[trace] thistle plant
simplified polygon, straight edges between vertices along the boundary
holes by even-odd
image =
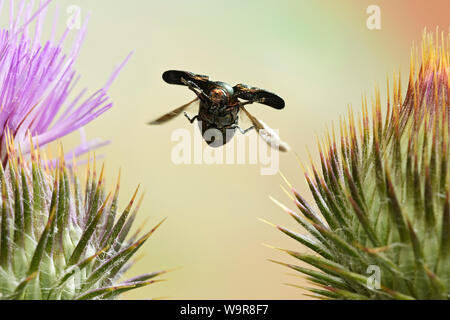
[[[132,264],[132,257],[139,250],[161,223],[144,235],[140,235],[142,228],[130,235],[130,231],[142,201],[142,196],[133,208],[139,190],[137,190],[126,208],[118,215],[119,180],[114,191],[106,195],[104,185],[104,167],[97,178],[95,162],[92,169],[88,164],[84,188],[80,183],[73,166],[69,168],[65,165],[63,152],[55,168],[50,166],[37,149],[31,149],[31,159],[27,160],[14,149],[12,141],[8,138],[8,160],[6,166],[0,166],[1,205],[0,230],[0,299],[114,299],[124,292],[160,281],[153,279],[166,271],[145,274],[126,280],[120,280],[125,272]]]
[[[20,144],[23,154],[28,153],[31,147],[28,137],[29,131],[32,136],[32,142],[41,146],[61,138],[76,130],[80,130],[88,123],[112,107],[107,92],[112,83],[126,62],[128,58],[116,69],[103,87],[85,99],[86,90],[82,90],[73,100],[68,100],[79,78],[74,66],[87,31],[87,19],[80,30],[72,30],[68,27],[59,38],[55,40],[56,28],[52,30],[53,35],[51,39],[42,44],[41,35],[48,5],[51,1],[42,2],[34,13],[33,1],[22,0],[17,2],[17,15],[14,14],[15,1],[10,1],[11,12],[9,29],[0,29],[0,133],[8,128],[16,143]],[[95,139],[91,141],[84,141],[73,150],[66,154],[66,158],[71,160],[74,155],[78,156],[106,143]],[[63,47],[70,32],[77,33],[71,49],[68,53],[64,53]],[[0,160],[5,164],[7,153],[5,147],[5,135],[1,135],[0,144]],[[3,2],[0,0],[0,13]],[[30,36],[30,30],[35,34]]]
[[[11,0],[11,22],[8,30],[0,30],[0,218],[0,299],[114,299],[124,292],[156,282],[155,278],[166,271],[149,273],[126,280],[122,279],[124,274],[133,263],[132,257],[143,245],[160,224],[149,232],[141,235],[142,227],[130,235],[142,198],[135,205],[138,189],[124,211],[118,213],[119,180],[114,191],[105,195],[105,176],[103,166],[98,177],[95,162],[92,168],[88,160],[85,186],[82,187],[78,178],[75,160],[77,156],[105,143],[98,140],[84,142],[69,153],[60,152],[59,159],[52,159],[38,148],[78,130],[113,106],[107,95],[107,90],[127,60],[116,69],[103,87],[83,101],[84,90],[69,103],[68,99],[78,78],[73,67],[86,32],[86,22],[78,33],[70,53],[63,54],[63,44],[70,31],[68,27],[59,40],[51,39],[42,45],[40,35],[49,1],[41,1],[37,10],[33,13],[33,1],[18,1],[18,15],[14,16],[15,3]],[[34,36],[30,38],[29,27],[35,22]]]
[[[311,296],[326,299],[450,299],[450,216],[449,193],[449,118],[450,86],[449,52],[450,34],[433,37],[433,35],[424,33],[419,64],[414,48],[411,55],[411,67],[406,95],[402,95],[400,76],[394,77],[392,96],[388,80],[386,108],[382,109],[379,89],[371,103],[371,116],[367,100],[363,97],[362,114],[357,120],[350,109],[347,119],[340,119],[340,137],[332,130],[319,145],[320,167],[312,164],[310,169],[305,169],[305,177],[315,203],[311,205],[293,187],[291,197],[299,211],[295,212],[276,202],[303,227],[303,233],[292,231],[281,226],[277,228],[307,248],[308,253],[289,250],[282,250],[302,262],[298,264],[280,263],[305,275],[313,285],[307,289]]]

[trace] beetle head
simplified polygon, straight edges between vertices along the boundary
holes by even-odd
[[[215,105],[225,105],[228,99],[227,93],[222,89],[220,88],[214,88],[210,91],[209,95],[211,102]]]
[[[214,84],[211,88],[209,92],[209,96],[211,101],[214,105],[218,105],[222,106],[228,104],[233,96],[234,95],[234,91],[232,87],[226,83],[222,82],[214,82]]]

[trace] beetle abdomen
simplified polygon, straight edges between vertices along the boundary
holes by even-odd
[[[218,128],[212,124],[204,121],[198,121],[198,125],[201,132],[203,138],[210,147],[216,148],[221,146],[229,142],[233,137],[235,133],[235,129],[230,127],[222,128]]]

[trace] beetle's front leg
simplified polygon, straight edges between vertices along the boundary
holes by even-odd
[[[197,115],[192,118],[190,118],[187,112],[184,112],[184,115],[188,120],[191,124],[198,118],[198,115]]]
[[[256,128],[254,127],[256,126],[252,126],[246,129],[245,130],[236,125],[231,128],[236,129],[238,129],[241,133],[242,134],[244,135],[250,131]]]
[[[188,86],[188,88],[196,94],[198,98],[199,98],[202,100],[206,99],[209,100],[209,96],[205,93],[204,92],[197,84],[192,81],[188,80],[188,81],[183,78],[181,78],[181,82],[187,86]]]

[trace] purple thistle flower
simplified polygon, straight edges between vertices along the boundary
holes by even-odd
[[[105,186],[105,173],[103,165],[98,177],[95,158],[92,165],[89,160],[86,172],[86,188],[81,188],[74,162],[68,168],[66,160],[105,143],[97,140],[82,143],[68,154],[63,154],[61,147],[58,159],[51,159],[35,145],[43,146],[76,130],[80,130],[84,141],[82,127],[113,106],[106,92],[130,56],[116,69],[101,89],[85,98],[86,90],[82,90],[72,101],[68,100],[79,77],[73,68],[86,32],[87,20],[77,33],[72,48],[67,54],[63,53],[62,46],[70,31],[69,26],[60,39],[54,41],[56,18],[50,40],[45,43],[41,43],[41,32],[49,0],[41,1],[37,10],[33,12],[33,1],[22,0],[18,1],[18,12],[14,14],[14,1],[11,1],[10,24],[7,30],[0,31],[0,207],[0,300],[21,299],[25,300],[116,299],[123,293],[161,281],[154,278],[169,271],[147,273],[127,280],[123,279],[124,273],[135,263],[131,259],[162,223],[145,233],[141,234],[142,226],[135,233],[130,233],[143,198],[138,196],[138,188],[124,210],[118,213],[120,182],[120,172],[114,191],[107,193]],[[35,23],[34,33],[32,38],[28,29]],[[31,156],[25,158],[21,156],[26,153]],[[0,0],[0,13],[3,4]]]
[[[62,47],[71,29],[67,27],[60,39],[54,40],[57,18],[53,26],[51,39],[43,43],[41,33],[48,5],[52,0],[41,1],[38,9],[33,12],[33,1],[21,0],[18,5],[17,15],[14,11],[14,1],[10,1],[10,28],[0,30],[0,157],[3,163],[7,157],[5,134],[8,129],[24,154],[30,152],[30,142],[27,135],[31,135],[34,144],[45,145],[80,129],[112,107],[107,92],[110,86],[132,54],[114,71],[103,87],[88,97],[85,97],[87,90],[83,90],[70,102],[68,98],[79,78],[74,66],[86,33],[88,17],[78,32],[71,51],[67,54],[63,53]],[[68,159],[108,143],[97,140],[83,142],[73,150],[65,155]],[[34,37],[30,36],[29,29],[34,22]],[[3,5],[3,0],[0,0],[0,13]]]

